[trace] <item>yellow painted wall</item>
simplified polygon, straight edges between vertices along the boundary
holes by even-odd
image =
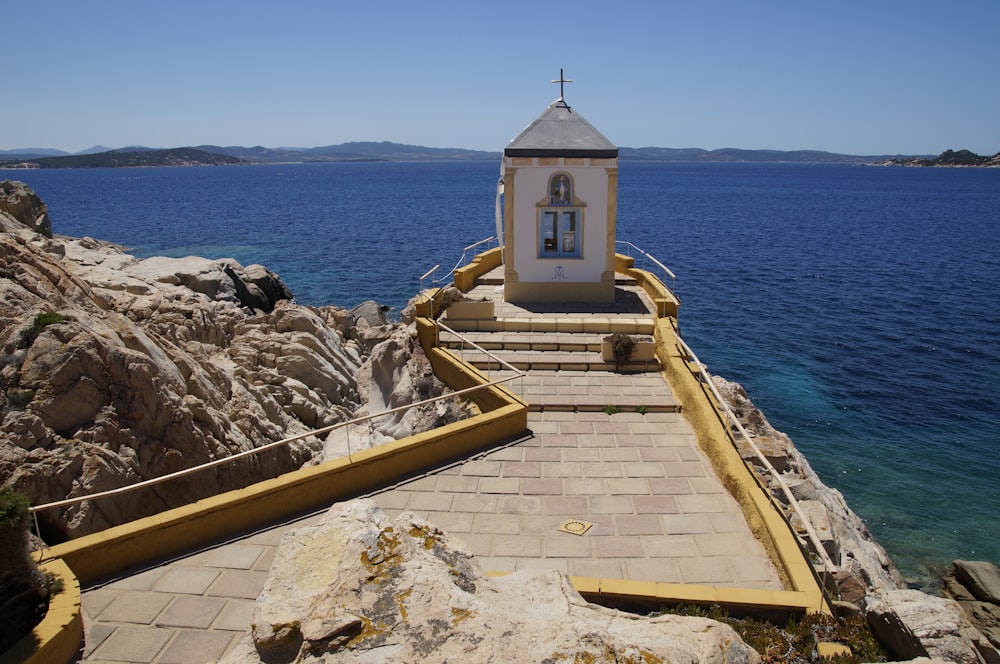
[[[237,490],[215,496],[153,516],[70,541],[50,548],[50,557],[63,558],[84,585],[128,567],[163,558],[273,521],[309,511],[388,484],[421,469],[431,467],[518,435],[526,429],[526,409],[519,405],[508,406],[424,433],[351,454],[351,459],[340,459],[296,471]]]

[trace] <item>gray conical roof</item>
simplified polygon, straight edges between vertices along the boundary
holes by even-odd
[[[555,156],[572,157],[617,158],[619,149],[560,98],[548,106],[544,112],[511,141],[504,151],[505,156],[516,157],[551,157]]]

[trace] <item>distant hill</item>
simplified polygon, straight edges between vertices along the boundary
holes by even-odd
[[[785,151],[777,150],[749,150],[733,148],[725,148],[713,150],[706,150],[698,148],[685,148],[681,149],[671,148],[645,147],[641,148],[619,148],[619,157],[623,160],[643,160],[693,162],[744,162],[835,163],[862,164],[888,159],[891,155],[866,156],[841,154],[822,151],[808,150]]]
[[[0,167],[41,168],[66,168],[210,165],[252,163],[304,163],[370,161],[405,162],[453,160],[498,160],[503,153],[455,148],[435,148],[382,141],[378,142],[352,142],[313,148],[283,147],[278,148],[204,145],[194,147],[159,149],[133,146],[112,150],[97,146],[73,155],[57,150],[38,148],[0,151]],[[968,166],[997,165],[1000,157],[980,157],[966,150],[947,151],[938,157],[927,155],[851,155],[812,150],[749,150],[733,148],[718,149],[646,147],[637,148],[621,147],[619,153],[620,160],[687,162],[831,163],[923,166],[931,165]]]
[[[225,147],[210,145],[202,145],[197,148],[210,152],[232,156],[259,163],[355,161],[414,161],[499,159],[502,153],[454,148],[434,148],[386,142],[349,142],[343,144],[309,148],[266,148],[259,146],[249,148],[236,146]]]
[[[178,148],[158,150],[151,150],[147,148],[123,148],[125,149],[89,154],[82,154],[24,159],[0,159],[0,166],[27,168],[102,168],[135,167],[188,166],[234,164],[248,163],[245,160],[227,155],[217,154],[194,148]]]
[[[32,158],[67,155],[68,153],[62,150],[47,148],[21,148],[23,149],[0,150],[0,160],[23,160]]]

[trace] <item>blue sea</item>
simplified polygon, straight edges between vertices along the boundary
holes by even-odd
[[[826,483],[842,491],[913,585],[927,585],[956,558],[1000,561],[1000,294],[1000,169],[914,169],[837,165],[648,163],[624,161],[620,163],[618,235],[656,256],[676,273],[683,335],[712,373],[740,382],[776,427],[788,433]],[[5,171],[0,177],[25,180],[49,206],[55,234],[89,236],[126,245],[136,255],[232,257],[244,264],[262,263],[278,273],[302,304],[351,306],[370,298],[400,309],[419,287],[418,277],[439,263],[443,275],[458,261],[464,247],[494,234],[494,201],[499,162],[308,164],[188,168]]]

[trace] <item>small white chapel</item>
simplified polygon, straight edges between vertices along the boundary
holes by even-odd
[[[564,96],[565,77],[559,72],[560,96],[504,149],[502,173],[504,197],[503,224],[504,300],[514,302],[613,302],[615,298],[615,255],[617,196],[618,148],[567,103]]]

